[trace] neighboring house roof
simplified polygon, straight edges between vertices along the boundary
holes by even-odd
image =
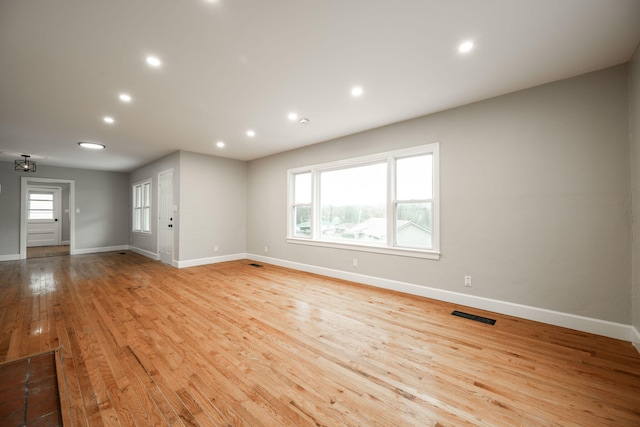
[[[354,236],[361,235],[365,235],[379,240],[384,238],[387,234],[387,219],[383,218],[369,218],[363,222],[347,230],[345,234],[353,234]],[[429,233],[431,231],[411,221],[405,220],[397,220],[398,230],[400,230],[408,226],[414,226]]]

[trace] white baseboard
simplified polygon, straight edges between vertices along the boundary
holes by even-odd
[[[141,255],[145,256],[154,260],[159,260],[159,254],[139,248],[129,245],[128,248],[131,251]]]
[[[172,266],[179,268],[183,268],[203,265],[212,264],[223,262],[239,260],[247,258],[247,253],[241,253],[239,254],[235,254],[212,257],[197,259],[181,261],[174,261]]]
[[[382,288],[453,303],[483,310],[490,311],[540,322],[632,342],[633,335],[632,326],[598,319],[513,303],[492,299],[464,294],[435,288],[337,270],[252,254],[247,254],[247,258],[284,267],[290,268]],[[640,336],[635,329],[636,335],[640,343]]]
[[[11,254],[7,255],[0,255],[0,261],[9,261],[20,260],[20,254]]]
[[[117,251],[128,250],[130,246],[126,245],[120,245],[116,246],[111,246],[105,247],[91,248],[77,249],[72,252],[71,255],[79,255],[95,253],[106,252]]]
[[[636,349],[640,352],[640,332],[636,327],[632,327],[632,333],[633,337],[632,338],[632,342]]]

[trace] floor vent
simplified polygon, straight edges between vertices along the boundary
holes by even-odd
[[[259,264],[255,263],[251,263],[247,265],[254,267],[261,268],[263,267],[263,266]]]
[[[122,255],[126,255],[126,252],[121,252],[118,254]]]
[[[496,320],[484,317],[471,314],[455,310],[452,312],[452,316],[453,315],[465,318],[483,323],[491,325],[494,325],[496,322]]]

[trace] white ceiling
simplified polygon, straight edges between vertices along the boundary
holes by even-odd
[[[180,0],[0,0],[0,153],[0,160],[12,161],[12,154],[41,155],[40,164],[126,172],[178,149],[248,160],[389,124],[533,86],[627,62],[640,40],[640,0]],[[104,143],[108,149],[99,152],[78,148],[78,140]],[[465,56],[457,52],[458,44],[470,38],[477,48]],[[163,67],[154,70],[144,62],[149,53],[162,58]],[[304,126],[286,119],[290,110],[312,121]],[[356,83],[363,86],[365,95],[354,99],[349,92]],[[132,95],[133,102],[125,105],[116,98],[122,90]],[[107,114],[117,121],[109,126],[101,120]],[[258,133],[253,139],[244,134],[249,127]],[[227,144],[223,150],[215,147],[220,139]]]

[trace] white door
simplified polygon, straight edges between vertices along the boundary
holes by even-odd
[[[173,207],[173,169],[162,172],[158,175],[159,197],[158,220],[158,240],[160,260],[164,263],[171,265],[173,260],[173,218],[174,214]]]
[[[60,207],[61,190],[57,188],[29,187],[27,194],[27,247],[46,246],[55,246],[60,245],[61,224]]]

